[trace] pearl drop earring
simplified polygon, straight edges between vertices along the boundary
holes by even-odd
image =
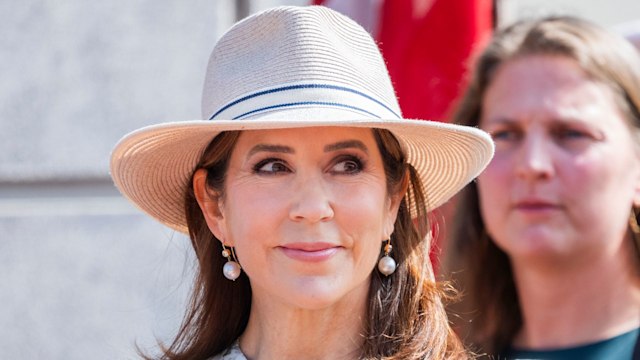
[[[379,260],[378,265],[378,270],[386,276],[388,276],[394,273],[396,269],[397,265],[394,259],[389,255],[392,249],[392,245],[390,243],[390,239],[388,239],[386,244],[384,248],[384,256]]]
[[[240,276],[241,272],[241,268],[238,262],[233,248],[227,249],[223,242],[222,247],[223,247],[222,256],[226,258],[227,260],[223,267],[223,275],[228,279],[234,281]]]

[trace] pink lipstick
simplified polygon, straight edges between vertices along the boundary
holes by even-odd
[[[342,247],[331,243],[315,242],[303,243],[291,243],[283,245],[279,247],[286,256],[294,260],[310,262],[321,262],[329,259],[339,251]]]

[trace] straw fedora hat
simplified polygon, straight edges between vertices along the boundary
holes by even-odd
[[[173,122],[145,127],[124,136],[112,151],[110,169],[114,183],[124,196],[149,215],[177,231],[188,233],[184,209],[184,195],[196,166],[204,150],[214,137],[224,131],[333,126],[387,129],[395,135],[421,178],[430,210],[442,204],[480,173],[491,159],[494,149],[493,142],[487,134],[475,128],[423,120],[403,119],[383,58],[370,35],[353,20],[322,6],[294,7],[271,8],[237,23],[222,36],[213,49],[207,68],[202,99],[202,120]]]

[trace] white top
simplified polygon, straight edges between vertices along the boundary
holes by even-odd
[[[219,354],[209,359],[210,360],[247,360],[247,359],[239,347],[238,340],[233,345],[225,350]]]

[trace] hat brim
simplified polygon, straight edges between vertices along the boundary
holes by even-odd
[[[287,120],[276,119],[228,120],[205,121],[201,120],[167,123],[145,127],[126,135],[113,150],[110,167],[115,184],[122,194],[143,211],[168,226],[182,233],[188,233],[184,207],[184,195],[194,170],[204,150],[214,137],[223,131],[242,130],[256,130],[311,127],[349,127],[386,129],[394,134],[406,152],[408,162],[414,166],[422,181],[427,201],[427,210],[432,210],[445,202],[472,180],[485,168],[493,155],[494,145],[488,134],[475,128],[425,120],[393,119],[350,119],[339,118],[301,121],[288,116]]]

